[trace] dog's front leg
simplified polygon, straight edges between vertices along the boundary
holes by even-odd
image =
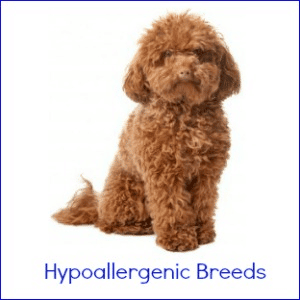
[[[165,164],[160,166],[159,170],[152,166],[151,171],[146,173],[148,173],[145,179],[146,194],[148,202],[151,217],[153,221],[153,228],[157,236],[157,243],[165,249],[172,251],[186,251],[196,249],[198,245],[196,227],[196,215],[193,210],[191,203],[191,195],[185,189],[185,184],[181,174],[183,173],[175,167]]]
[[[213,218],[216,205],[216,201],[218,196],[217,189],[218,177],[215,177],[204,175],[197,177],[197,181],[194,182],[193,187],[190,191],[192,198],[193,207],[196,214],[197,218],[196,222],[198,227],[197,229],[198,239],[199,245],[210,243],[214,241],[216,234],[214,228],[214,220]]]

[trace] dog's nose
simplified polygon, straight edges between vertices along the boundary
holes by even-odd
[[[193,73],[188,69],[187,68],[179,70],[179,74],[178,75],[180,79],[187,80],[191,79],[192,75],[191,73]]]

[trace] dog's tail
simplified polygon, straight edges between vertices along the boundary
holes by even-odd
[[[92,184],[87,180],[82,177],[84,181],[86,186],[81,190],[77,191],[69,203],[67,207],[59,211],[52,216],[54,219],[60,223],[72,225],[76,225],[93,224],[97,221],[98,217],[98,213],[97,209],[98,205],[98,197],[93,188]]]

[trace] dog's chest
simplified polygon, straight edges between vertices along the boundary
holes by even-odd
[[[180,116],[170,115],[165,119],[162,128],[162,132],[166,133],[164,142],[162,139],[162,153],[172,157],[176,164],[181,166],[188,174],[196,174],[201,170],[203,171],[218,167],[222,168],[227,158],[227,155],[230,144],[229,139],[229,135],[226,118],[223,116],[222,112],[216,112],[193,116],[189,114],[184,114]]]
[[[206,121],[205,118],[200,118],[202,117],[195,118],[188,116],[182,116],[176,120],[176,125],[173,129],[174,145],[174,151],[178,159],[187,164],[191,164],[197,167],[200,163],[205,157],[206,153],[214,146],[214,141],[211,136],[213,129]]]
[[[209,113],[193,115],[189,112],[187,113],[175,114],[169,111],[160,112],[145,111],[137,121],[133,142],[134,152],[142,159],[141,161],[148,162],[156,168],[170,169],[177,168],[183,170],[187,177],[200,171],[205,172],[214,168],[222,169],[223,165],[227,158],[227,154],[229,147],[229,136],[226,119],[223,115],[222,110]]]

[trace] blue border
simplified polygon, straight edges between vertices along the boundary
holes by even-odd
[[[1,70],[0,71],[0,114],[1,123],[0,126],[2,132],[2,120],[1,116],[2,116],[1,112],[2,102],[1,103],[2,97],[2,91],[1,87],[2,83],[1,76],[2,70],[1,65],[2,67],[2,59],[1,44],[2,38],[1,40],[2,26],[2,17],[1,2],[23,2],[27,1],[52,2],[66,1],[75,2],[81,1],[82,2],[88,2],[92,1],[93,2],[97,1],[98,2],[102,2],[102,0],[0,0],[0,59],[1,57],[0,66]],[[299,2],[299,0],[290,0],[286,1],[284,0],[265,0],[263,1],[276,2]],[[263,2],[260,0],[235,0],[233,1],[246,2],[255,2],[259,1]],[[0,291],[2,291],[1,284],[2,286],[1,273],[1,269],[0,272]],[[2,147],[0,147],[0,156],[1,156],[0,166],[1,168],[2,154]],[[0,248],[1,262],[2,260],[1,245],[2,240],[0,242]],[[0,173],[0,191],[1,189],[1,182],[2,184],[1,177],[1,170]],[[201,2],[201,0],[188,0],[190,1]],[[216,1],[220,1],[218,0],[206,0],[211,2]],[[148,299],[150,300],[153,298],[142,298],[146,300]],[[0,294],[0,299],[6,299],[1,296]],[[171,298],[167,299],[164,300],[174,300]],[[159,0],[149,0],[152,1],[161,1]],[[182,0],[172,0],[175,1],[181,1],[182,3]],[[299,295],[300,293],[300,284],[299,286]],[[68,300],[72,300],[72,298],[68,298],[70,299],[65,299]],[[53,299],[51,298],[43,298],[46,299]],[[124,299],[122,298],[114,298],[117,299]],[[0,214],[1,212],[1,205],[0,207]],[[119,2],[117,1],[110,1],[113,2]],[[141,2],[147,2],[145,1],[138,1]],[[91,299],[84,299],[87,300],[93,300]],[[218,299],[211,299],[214,300],[220,300]],[[0,197],[0,203],[1,201],[1,195]],[[1,140],[0,142],[0,146],[1,146]],[[1,228],[1,223],[0,225],[0,230]],[[204,298],[201,300],[205,300]],[[17,289],[17,284],[16,287]],[[103,298],[98,298],[101,299]],[[102,299],[105,300],[107,299]],[[185,299],[188,300],[190,299]],[[273,299],[268,299],[271,300]]]

